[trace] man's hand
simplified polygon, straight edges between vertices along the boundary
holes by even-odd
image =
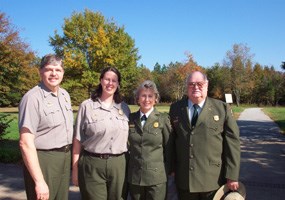
[[[227,179],[227,186],[230,190],[235,191],[239,188],[239,184],[238,181],[234,181],[229,179]]]
[[[48,200],[49,198],[49,189],[45,181],[42,182],[36,183],[35,184],[35,191],[37,196],[37,200]]]

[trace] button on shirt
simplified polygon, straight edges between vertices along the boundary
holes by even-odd
[[[75,129],[75,136],[81,143],[86,151],[93,153],[104,154],[119,154],[127,151],[128,127],[128,116],[130,111],[127,105],[123,102],[119,104],[113,103],[113,105],[109,108],[104,107],[100,100],[94,101],[90,99],[86,100],[80,105],[77,118]]]

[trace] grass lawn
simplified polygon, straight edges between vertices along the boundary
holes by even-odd
[[[3,136],[3,140],[0,140],[0,162],[7,163],[13,163],[17,162],[21,160],[21,156],[19,147],[18,143],[19,137],[18,128],[17,113],[12,112],[14,113],[6,113],[11,115],[9,117],[10,119],[14,119],[9,123],[9,127],[6,129],[8,133]],[[0,113],[1,115],[1,111]]]
[[[263,110],[269,117],[275,121],[282,131],[283,134],[285,134],[285,107],[266,107],[264,108],[263,109]]]
[[[2,138],[5,140],[0,140],[0,162],[4,162],[8,163],[17,162],[21,160],[21,156],[18,143],[19,137],[17,120],[18,116],[18,109],[16,108],[0,108],[0,114],[2,113],[6,113],[10,114],[9,118],[13,118],[13,120],[10,124],[10,127],[7,129],[8,133]],[[285,134],[285,107],[267,107],[263,108],[263,110],[266,114],[276,122],[281,129],[283,134],[284,132]],[[233,105],[232,107],[235,118],[237,119],[240,113],[246,108],[251,107],[249,106],[242,106],[238,107]],[[169,112],[169,106],[165,105],[160,105],[162,106],[156,106],[157,109],[161,112]],[[136,105],[130,105],[131,112],[136,112],[140,108]],[[74,110],[77,111],[78,107],[74,107]],[[76,112],[75,115],[76,117]]]

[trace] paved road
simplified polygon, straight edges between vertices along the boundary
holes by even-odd
[[[247,192],[247,200],[281,200],[285,199],[285,136],[280,134],[280,130],[276,124],[267,116],[262,111],[260,108],[251,108],[245,110],[240,116],[238,120],[238,124],[240,128],[241,136],[241,164],[240,179],[245,184]]]
[[[264,114],[260,108],[248,108],[239,117],[238,122],[241,133],[241,166],[240,179],[245,184],[247,191],[247,200],[284,200],[285,198],[285,136],[281,135],[278,127],[269,117]],[[0,164],[0,200],[21,200],[26,199],[24,189],[24,185],[22,177],[22,169],[20,165],[6,164]],[[75,200],[80,199],[79,195],[78,188],[70,186],[70,200]],[[175,194],[171,193],[171,200],[176,199]],[[175,191],[172,187],[170,191]]]

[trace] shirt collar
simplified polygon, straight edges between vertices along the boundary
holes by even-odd
[[[50,95],[55,96],[57,95],[54,95],[52,91],[47,87],[46,86],[42,81],[41,83],[40,81],[39,86],[42,90],[43,94],[45,98]],[[59,87],[58,91],[58,95],[63,95],[64,94],[61,88]]]
[[[140,117],[143,117],[141,116],[146,115],[147,119],[151,113],[154,109],[154,107],[153,107],[146,113],[142,113],[140,110]]]
[[[105,109],[107,108],[104,108],[101,100],[99,99],[101,98],[97,98],[96,100],[95,103],[96,101],[98,102],[96,105],[96,102],[94,105],[95,108],[101,107]],[[118,110],[122,109],[121,108],[120,104],[118,104],[113,101],[113,102],[109,109],[116,108]]]
[[[194,103],[190,100],[188,98],[188,107],[191,108],[193,107]],[[197,105],[199,105],[199,108],[203,108],[203,107],[205,103],[205,100],[207,99],[205,99]]]

